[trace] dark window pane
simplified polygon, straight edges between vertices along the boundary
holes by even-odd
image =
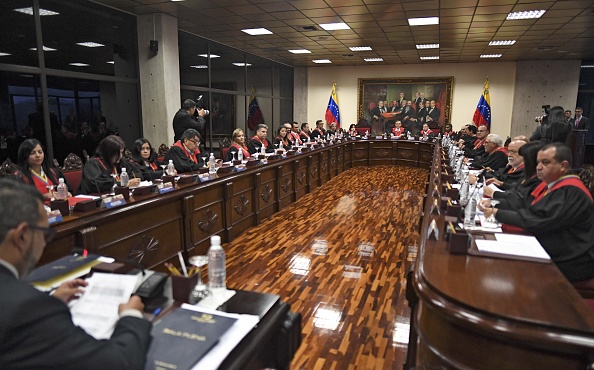
[[[183,32],[179,32],[178,34],[180,73],[180,84],[201,87],[208,87],[208,58],[199,55],[206,55],[208,52],[208,44],[205,40],[190,34]]]
[[[2,30],[0,33],[0,63],[24,65],[29,66],[38,66],[38,57],[36,51],[29,49],[36,48],[35,22],[32,13],[32,1],[28,0],[5,0],[0,2],[0,23]],[[23,12],[31,12],[31,14],[26,14]],[[14,11],[18,9],[22,11]]]
[[[56,69],[114,76],[126,78],[136,78],[137,74],[136,20],[134,16],[86,1],[46,0],[40,0],[40,7],[60,14],[41,17],[41,22],[44,46],[53,50],[46,49],[44,54],[46,67]]]

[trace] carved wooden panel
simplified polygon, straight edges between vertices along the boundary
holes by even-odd
[[[152,255],[159,250],[160,244],[159,239],[143,234],[141,238],[135,246],[129,251],[128,255],[128,259],[133,261],[139,264],[147,266],[142,261],[149,261]]]
[[[248,208],[249,203],[250,203],[246,196],[242,194],[236,202],[234,208],[234,209],[239,215],[243,216]]]
[[[328,166],[327,159],[323,159],[320,166],[320,171],[322,174],[326,174],[328,171],[327,164]]]
[[[411,159],[413,158],[415,154],[413,151],[409,150],[404,150],[401,149],[397,150],[397,158],[402,159]]]
[[[355,150],[354,156],[358,159],[364,158],[366,156],[366,152],[363,150]]]
[[[203,231],[207,233],[211,232],[219,216],[216,212],[213,212],[209,207],[201,216],[200,220],[198,222],[198,227]]]
[[[375,150],[375,157],[378,158],[384,158],[388,157],[391,153],[391,151],[383,148],[380,148]]]
[[[423,162],[432,162],[433,154],[429,152],[425,152],[421,151],[420,153],[419,151],[419,156],[420,156],[419,160]]]
[[[302,168],[297,174],[297,180],[301,186],[302,185],[303,185],[306,175],[305,177],[305,172]]]
[[[261,198],[264,202],[268,203],[273,192],[273,191],[269,184],[266,184],[262,190],[261,194]]]
[[[317,164],[313,166],[312,166],[310,170],[310,174],[312,178],[312,179],[316,179],[318,176],[318,171]]]
[[[281,181],[281,189],[286,193],[291,189],[289,188],[292,182],[289,178],[289,176],[284,176],[282,180]]]

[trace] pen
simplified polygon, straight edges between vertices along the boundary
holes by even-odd
[[[158,308],[153,312],[152,316],[149,321],[153,322],[155,319],[160,313],[162,309],[160,307]]]

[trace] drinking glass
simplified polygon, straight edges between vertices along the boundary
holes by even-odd
[[[494,215],[493,211],[495,206],[501,202],[499,200],[491,199],[490,200],[491,215],[486,219],[487,222],[492,223],[497,223],[497,221]]]
[[[196,286],[193,289],[190,295],[190,304],[195,304],[202,299],[208,296],[209,294],[208,286],[203,282],[202,277],[202,270],[204,265],[208,264],[208,255],[197,255],[189,258],[189,263],[198,268],[198,278]]]
[[[207,166],[207,162],[206,161],[208,157],[204,156],[202,157],[201,157],[203,161],[204,165],[204,169],[205,168],[209,167]]]
[[[55,200],[54,197],[54,193],[53,189],[57,186],[53,185],[46,185],[46,187],[51,196],[51,199],[49,200]]]
[[[162,176],[163,178],[166,174],[166,169],[167,165],[165,164],[161,164],[160,167],[161,167],[163,172],[162,171]]]

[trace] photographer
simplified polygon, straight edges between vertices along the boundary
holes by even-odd
[[[535,118],[535,121],[539,123],[539,125],[532,134],[529,141],[539,140],[544,143],[550,143],[557,142],[569,144],[571,138],[572,126],[566,121],[563,107],[557,106],[551,108],[548,104],[542,107],[545,112],[544,116]]]
[[[203,131],[206,121],[204,117],[208,111],[202,108],[197,109],[197,105],[196,102],[190,99],[186,99],[183,103],[182,107],[175,115],[173,119],[174,141],[178,141],[183,133],[188,129],[196,129],[199,133]],[[197,110],[198,116],[194,120],[194,115]]]

